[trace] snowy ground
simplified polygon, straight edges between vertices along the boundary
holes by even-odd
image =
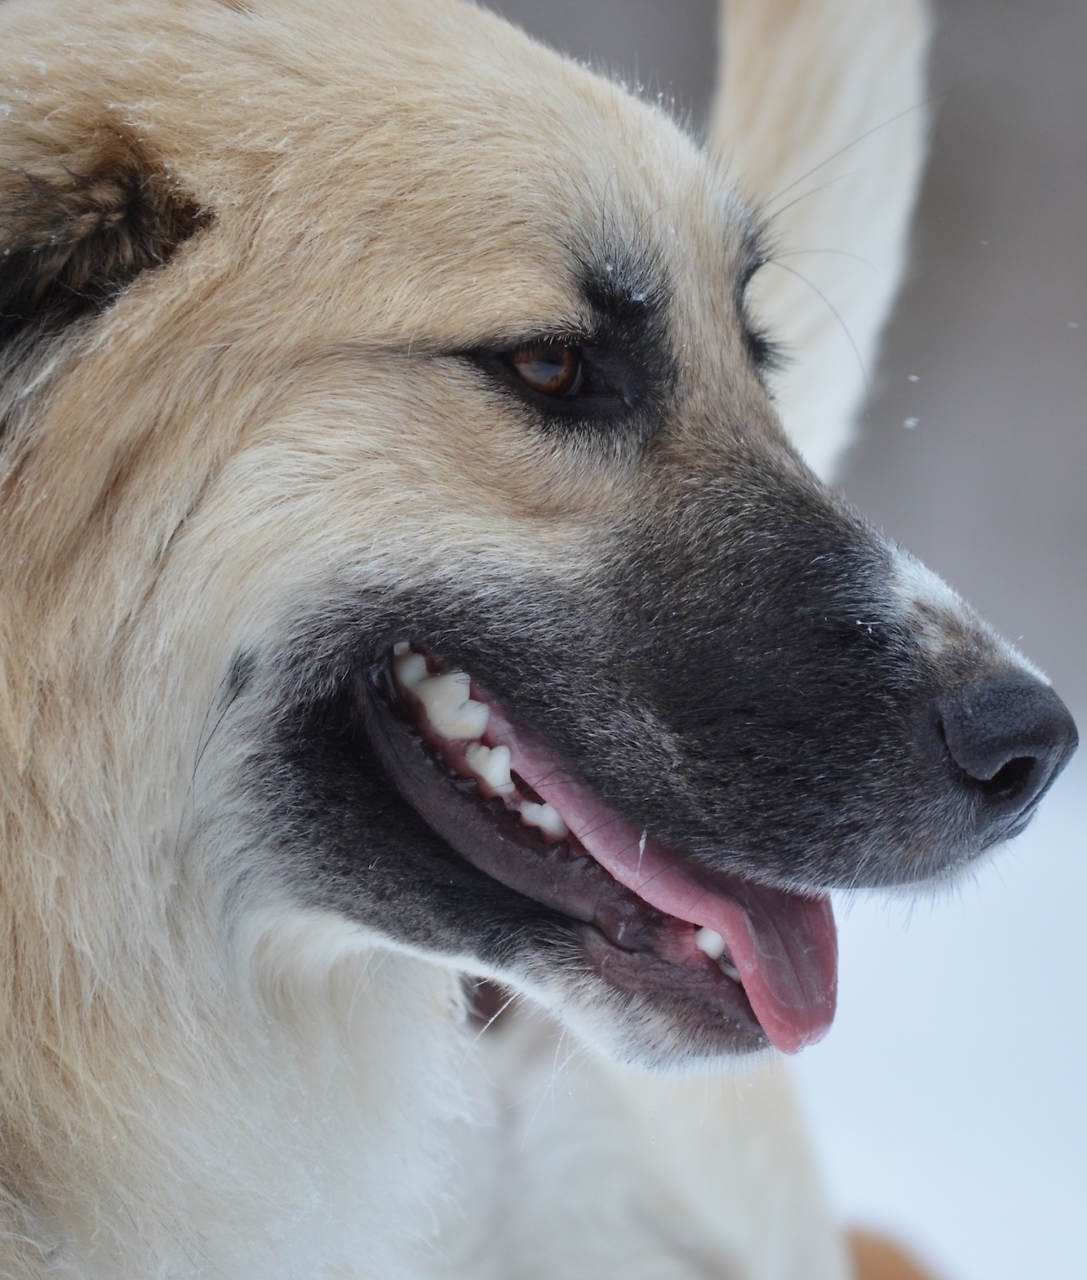
[[[890,1229],[921,1247],[951,1280],[1083,1280],[1087,1237],[1087,938],[1087,759],[1079,759],[1059,782],[1031,829],[952,895],[934,903],[863,900],[841,905],[841,998],[839,1018],[828,1040],[801,1056],[794,1067],[836,1205],[849,1219]]]

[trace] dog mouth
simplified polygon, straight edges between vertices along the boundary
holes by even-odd
[[[661,1006],[696,1010],[700,1019],[720,1019],[746,1048],[770,1044],[791,1054],[825,1036],[835,1012],[837,971],[836,929],[828,895],[804,896],[709,867],[616,812],[543,742],[523,727],[467,673],[447,668],[439,657],[403,641],[355,682],[359,710],[380,760],[404,799],[448,846],[479,871],[572,925],[589,966],[608,984]]]

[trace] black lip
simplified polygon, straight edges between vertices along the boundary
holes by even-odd
[[[698,1005],[716,1022],[726,1021],[739,1049],[762,1049],[769,1043],[741,986],[728,978],[714,961],[682,966],[659,954],[669,930],[678,925],[621,885],[574,842],[546,843],[525,827],[500,801],[480,797],[474,782],[454,774],[424,740],[398,693],[387,656],[354,679],[354,695],[358,714],[381,765],[405,801],[450,848],[472,866],[509,889],[565,918],[573,927],[590,964],[610,985],[651,998],[655,1004]]]

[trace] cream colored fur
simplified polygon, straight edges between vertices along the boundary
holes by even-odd
[[[834,474],[868,390],[878,374],[877,344],[903,271],[910,218],[924,160],[928,118],[923,65],[929,30],[927,9],[915,0],[763,0],[722,0],[727,19],[721,23],[723,73],[713,114],[711,144],[725,159],[742,193],[769,218],[775,260],[752,284],[756,305],[793,360],[777,381],[778,405],[784,424],[815,471],[826,479]]]
[[[847,1270],[777,1064],[719,1079],[650,1077],[612,1066],[532,1017],[476,1045],[465,1025],[458,975],[333,919],[300,913],[265,875],[223,779],[246,745],[239,729],[217,729],[229,657],[244,645],[284,646],[295,609],[333,579],[400,584],[416,564],[440,573],[444,546],[477,551],[483,575],[500,528],[504,560],[576,577],[596,524],[627,500],[608,483],[467,416],[455,443],[434,429],[467,395],[438,357],[403,385],[404,354],[468,346],[534,314],[563,315],[571,306],[554,233],[571,217],[597,218],[601,194],[632,215],[698,219],[706,198],[700,149],[663,115],[454,0],[254,0],[253,9],[206,0],[5,0],[0,9],[0,202],[25,167],[59,174],[88,133],[118,129],[145,142],[218,218],[214,238],[184,246],[167,270],[138,279],[85,341],[41,372],[51,391],[18,421],[0,464],[0,938],[0,1215],[0,1275],[21,1280],[171,1277],[505,1280],[621,1276],[626,1280],[842,1280]],[[774,212],[781,248],[846,249],[871,260],[833,300],[867,361],[893,291],[921,151],[916,113],[846,152],[848,179],[786,209],[830,171],[815,166],[920,97],[921,15],[905,0],[730,3],[727,68],[715,134],[743,188]],[[836,326],[792,277],[767,273],[764,305],[796,349],[797,369],[781,393],[786,420],[813,461],[828,466],[858,399],[858,379]],[[475,128],[504,129],[523,164],[517,189],[492,176],[471,147]],[[222,867],[259,871],[227,910]],[[406,153],[396,113],[412,112],[414,146]],[[735,208],[727,183],[718,179],[711,200]],[[596,139],[618,138],[626,168]]]

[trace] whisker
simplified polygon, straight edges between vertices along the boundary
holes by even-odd
[[[936,92],[920,102],[905,108],[880,122],[837,150],[768,199],[768,205],[772,203],[798,186],[821,169],[877,133],[913,113],[923,110],[937,102],[950,93],[950,88]]]
[[[824,255],[844,257],[860,263],[870,269],[874,269],[872,262],[858,254],[843,250],[827,249],[796,249],[778,253],[774,253],[768,258],[767,263],[777,261],[783,258],[798,256],[819,255]]]
[[[805,284],[820,298],[841,326],[842,330],[846,337],[855,356],[864,386],[866,395],[870,395],[871,389],[863,359],[848,326],[839,312],[822,291],[801,273],[774,258],[767,263],[788,272]]]
[[[769,227],[785,213],[797,205],[818,195],[845,180],[850,174],[841,174],[795,197],[777,210],[770,210],[769,202],[761,207],[762,216]]]

